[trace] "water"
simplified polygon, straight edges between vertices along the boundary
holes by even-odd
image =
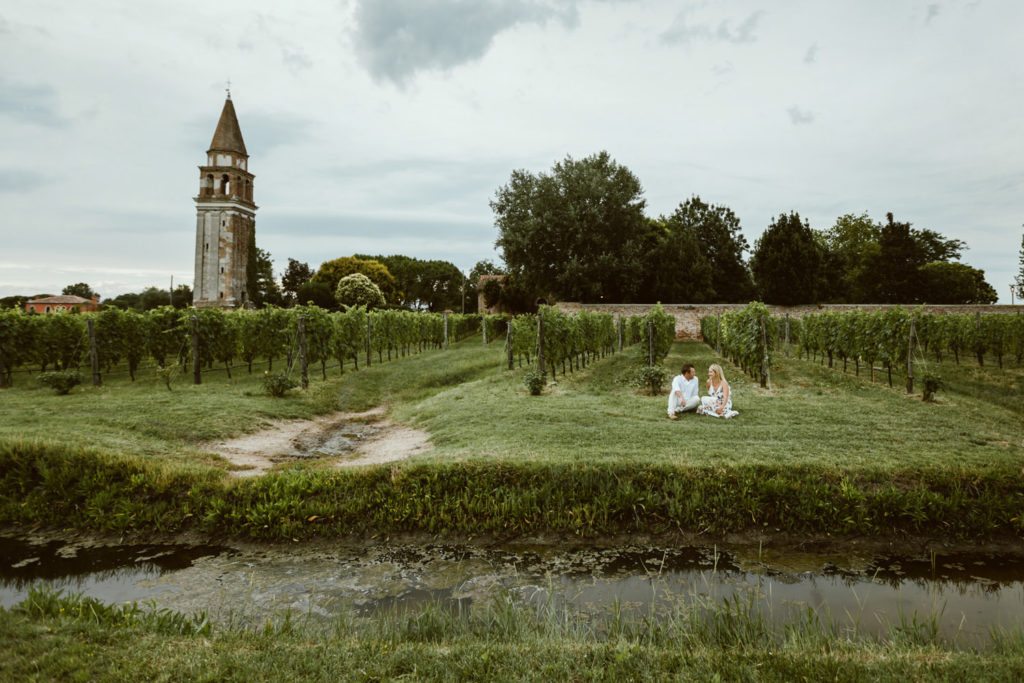
[[[489,546],[384,544],[247,547],[169,545],[121,545],[0,537],[0,605],[8,608],[24,598],[30,585],[44,584],[70,592],[80,592],[108,602],[154,601],[157,606],[187,613],[203,611],[215,622],[249,625],[286,614],[328,620],[342,612],[367,618],[393,608],[436,604],[470,610],[501,592],[525,604],[550,604],[586,614],[607,615],[615,608],[627,616],[667,616],[699,601],[748,600],[767,618],[778,621],[811,610],[847,631],[881,634],[902,621],[935,619],[942,637],[969,645],[986,645],[992,628],[1015,629],[1024,626],[1024,556],[987,553],[900,555],[853,550],[804,552],[788,549],[691,547],[669,548],[634,546],[610,548],[522,545]]]

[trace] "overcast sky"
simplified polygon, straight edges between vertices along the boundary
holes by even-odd
[[[968,243],[962,261],[983,270],[1004,304],[1019,263],[1024,214],[1024,2],[1009,0],[940,1],[828,0],[685,2],[662,0],[337,0],[193,2],[189,0],[0,0],[0,295],[58,293],[65,285],[85,280],[104,296],[192,282],[198,173],[221,112],[228,80],[255,178],[257,244],[272,254],[279,275],[290,256],[316,267],[325,260],[355,253],[395,253],[449,260],[465,271],[482,259],[497,259],[490,199],[515,168],[543,172],[568,155],[579,158],[604,150],[640,177],[650,217],[668,213],[693,194],[735,210],[751,245],[777,214],[794,210],[820,230],[846,212],[896,218]]]

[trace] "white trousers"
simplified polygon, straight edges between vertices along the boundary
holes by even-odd
[[[678,412],[694,411],[700,404],[700,398],[695,396],[685,400],[685,402],[678,397],[675,391],[669,393],[668,404],[668,414],[674,414]]]

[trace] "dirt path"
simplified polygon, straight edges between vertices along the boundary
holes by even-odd
[[[211,442],[203,445],[202,449],[222,456],[233,465],[231,475],[242,477],[263,475],[277,464],[307,458],[332,458],[336,467],[348,467],[392,462],[431,450],[429,434],[425,431],[395,424],[383,417],[387,411],[382,406],[360,413],[336,413],[309,420],[272,421],[269,428],[230,440]]]

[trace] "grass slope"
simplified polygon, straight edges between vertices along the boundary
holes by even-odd
[[[583,371],[557,378],[541,397],[528,396],[519,371],[502,371],[503,351],[497,344],[485,349],[477,336],[443,351],[431,351],[314,382],[309,390],[276,400],[261,394],[257,376],[208,373],[201,386],[179,382],[170,393],[153,379],[82,388],[62,397],[41,388],[5,390],[0,423],[0,522],[39,522],[115,532],[190,529],[261,539],[402,532],[518,534],[548,531],[581,535],[676,531],[771,531],[880,534],[929,532],[961,537],[1019,535],[1024,527],[1024,491],[1019,480],[1024,458],[1024,413],[1013,399],[1021,384],[1022,369],[940,367],[950,386],[938,404],[927,404],[900,391],[803,360],[783,359],[774,372],[772,390],[761,389],[723,362],[740,416],[730,421],[686,415],[676,422],[665,419],[665,396],[641,396],[623,382],[633,363],[629,351],[593,362]],[[398,465],[338,471],[328,459],[291,465],[258,479],[239,481],[225,477],[226,463],[201,449],[202,441],[259,429],[270,419],[306,417],[334,410],[360,410],[386,403],[392,418],[422,426],[431,432],[434,451]],[[703,380],[708,363],[721,361],[703,344],[676,344],[666,363],[694,362]]]

